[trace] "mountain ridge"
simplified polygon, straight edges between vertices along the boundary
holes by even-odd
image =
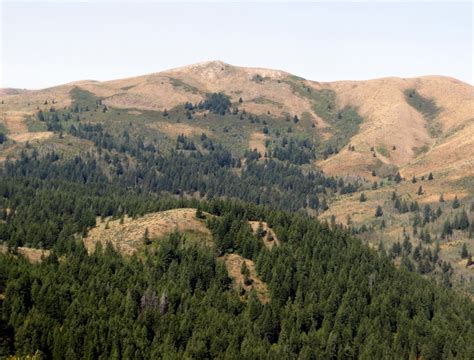
[[[317,164],[327,173],[335,175],[356,175],[368,177],[373,169],[382,166],[397,166],[405,176],[419,175],[428,169],[428,165],[419,167],[419,163],[428,164],[435,172],[447,171],[447,164],[439,160],[439,146],[447,152],[447,157],[456,161],[466,175],[474,175],[474,165],[456,158],[457,152],[474,145],[474,130],[470,123],[474,116],[474,89],[471,85],[450,77],[434,75],[411,78],[387,77],[369,80],[342,80],[331,82],[321,82],[304,79],[281,70],[234,66],[219,60],[201,62],[144,75],[122,79],[103,81],[87,80],[77,81],[45,89],[7,92],[0,90],[0,97],[4,103],[7,98],[9,104],[3,104],[0,110],[4,125],[18,122],[17,117],[33,115],[49,98],[57,108],[71,106],[72,100],[70,93],[76,86],[101,98],[107,106],[122,109],[165,111],[188,102],[197,104],[204,99],[207,93],[223,92],[236,103],[243,99],[238,108],[258,116],[267,115],[275,117],[307,117],[314,128],[324,139],[334,135],[334,126],[315,109],[315,93],[326,92],[334,93],[334,100],[339,108],[352,107],[358,111],[363,118],[359,131],[350,137],[350,143],[356,151],[343,148],[330,158],[318,160]],[[429,131],[430,124],[424,115],[407,103],[404,92],[409,90],[416,91],[422,98],[434,101],[439,110],[436,120],[440,133],[434,137]],[[19,136],[18,127],[14,125],[12,133]]]

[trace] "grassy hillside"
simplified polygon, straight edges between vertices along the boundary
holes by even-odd
[[[231,197],[294,211],[303,211],[326,221],[346,225],[377,249],[381,238],[388,252],[393,244],[403,243],[407,232],[414,248],[420,241],[420,234],[430,233],[431,243],[422,245],[434,252],[438,246],[439,263],[433,262],[429,274],[446,283],[472,292],[472,271],[460,254],[465,243],[469,252],[474,251],[469,229],[454,229],[451,237],[442,237],[444,222],[454,223],[461,210],[449,207],[456,194],[468,216],[469,226],[474,222],[470,208],[474,195],[474,165],[470,149],[474,146],[474,103],[471,86],[449,78],[431,77],[412,79],[387,78],[361,82],[316,83],[281,71],[235,67],[221,62],[210,62],[134,78],[106,82],[84,81],[37,91],[0,94],[0,132],[7,134],[7,141],[0,145],[0,161],[19,158],[21,165],[15,171],[35,172],[39,166],[55,173],[59,165],[84,167],[82,171],[99,171],[94,175],[110,182],[116,176],[119,185],[128,188],[140,185],[159,193],[166,192],[187,198]],[[18,245],[45,245],[52,236],[36,233],[34,228],[11,242]],[[415,217],[422,216],[425,204],[436,210],[440,206],[443,214],[433,221],[413,227]],[[394,208],[392,192],[398,193],[401,202],[419,202],[419,210],[406,213]],[[437,274],[447,261],[454,270]],[[375,218],[375,209],[379,204],[383,209],[383,216]],[[359,201],[362,192],[368,197],[366,202]],[[447,204],[438,204],[442,193]],[[398,172],[404,181],[395,181]],[[400,264],[401,257],[394,257],[395,263]],[[434,180],[427,180],[430,173],[434,174]]]

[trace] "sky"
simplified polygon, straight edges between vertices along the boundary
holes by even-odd
[[[393,2],[304,2],[300,3],[278,2],[203,3],[195,1],[191,3],[85,1],[25,2],[0,0],[1,24],[0,87],[38,89],[84,79],[108,80],[146,74],[208,60],[221,60],[233,65],[279,69],[316,81],[359,80],[390,76],[409,77],[428,75],[446,75],[473,84],[473,2],[454,3],[432,2],[407,3]]]

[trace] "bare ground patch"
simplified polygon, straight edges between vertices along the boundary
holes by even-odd
[[[196,126],[192,126],[187,124],[179,123],[173,124],[165,122],[158,122],[150,125],[151,128],[156,129],[161,132],[171,137],[176,137],[182,134],[190,137],[194,136],[198,136],[204,133],[209,136],[209,130]]]
[[[54,133],[50,131],[45,131],[43,132],[31,132],[18,134],[9,136],[11,139],[17,142],[24,142],[36,140],[42,140],[50,138],[54,135]]]
[[[266,149],[265,145],[265,141],[268,137],[266,135],[260,132],[255,132],[251,134],[249,141],[249,149],[253,150],[255,149],[263,155],[265,153]]]
[[[258,277],[255,269],[255,265],[252,260],[243,258],[243,257],[234,253],[232,254],[228,254],[218,259],[224,261],[227,271],[234,281],[234,289],[238,291],[243,288],[247,294],[249,292],[253,289],[255,290],[258,298],[262,303],[269,303],[269,293],[267,285]],[[244,261],[249,271],[249,277],[251,280],[251,284],[246,284],[244,280],[244,276],[241,272],[241,268]]]
[[[16,134],[20,134],[28,132],[28,128],[25,119],[27,113],[20,111],[9,111],[1,114],[1,119],[8,131],[11,135],[10,137]]]
[[[174,209],[156,213],[152,213],[136,219],[124,217],[123,224],[120,224],[120,219],[114,220],[106,219],[102,222],[98,218],[98,225],[90,230],[86,238],[83,239],[86,248],[89,253],[93,252],[98,242],[104,246],[109,242],[119,251],[124,254],[129,255],[135,253],[144,243],[144,235],[147,228],[148,230],[148,236],[151,240],[165,237],[175,231],[184,232],[191,232],[196,235],[201,237],[207,243],[212,242],[212,236],[204,221],[199,220],[195,217],[196,209],[187,208],[183,209]]]
[[[38,249],[34,248],[24,247],[19,247],[17,248],[18,254],[19,254],[25,257],[29,262],[33,263],[37,263],[42,261],[42,259],[49,256],[50,252],[49,250]],[[5,245],[0,245],[0,253],[4,253],[3,254],[7,253],[8,249]]]
[[[265,246],[266,247],[271,250],[274,246],[279,246],[280,242],[276,236],[276,235],[272,229],[270,228],[266,222],[253,221],[249,221],[249,223],[251,227],[253,232],[256,233],[261,225],[262,229],[266,232],[262,239]]]

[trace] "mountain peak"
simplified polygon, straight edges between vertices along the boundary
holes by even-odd
[[[214,60],[210,61],[205,61],[192,64],[176,68],[171,69],[165,72],[185,72],[201,70],[212,71],[218,72],[219,71],[223,71],[227,68],[233,68],[233,66],[222,61],[218,60]]]

